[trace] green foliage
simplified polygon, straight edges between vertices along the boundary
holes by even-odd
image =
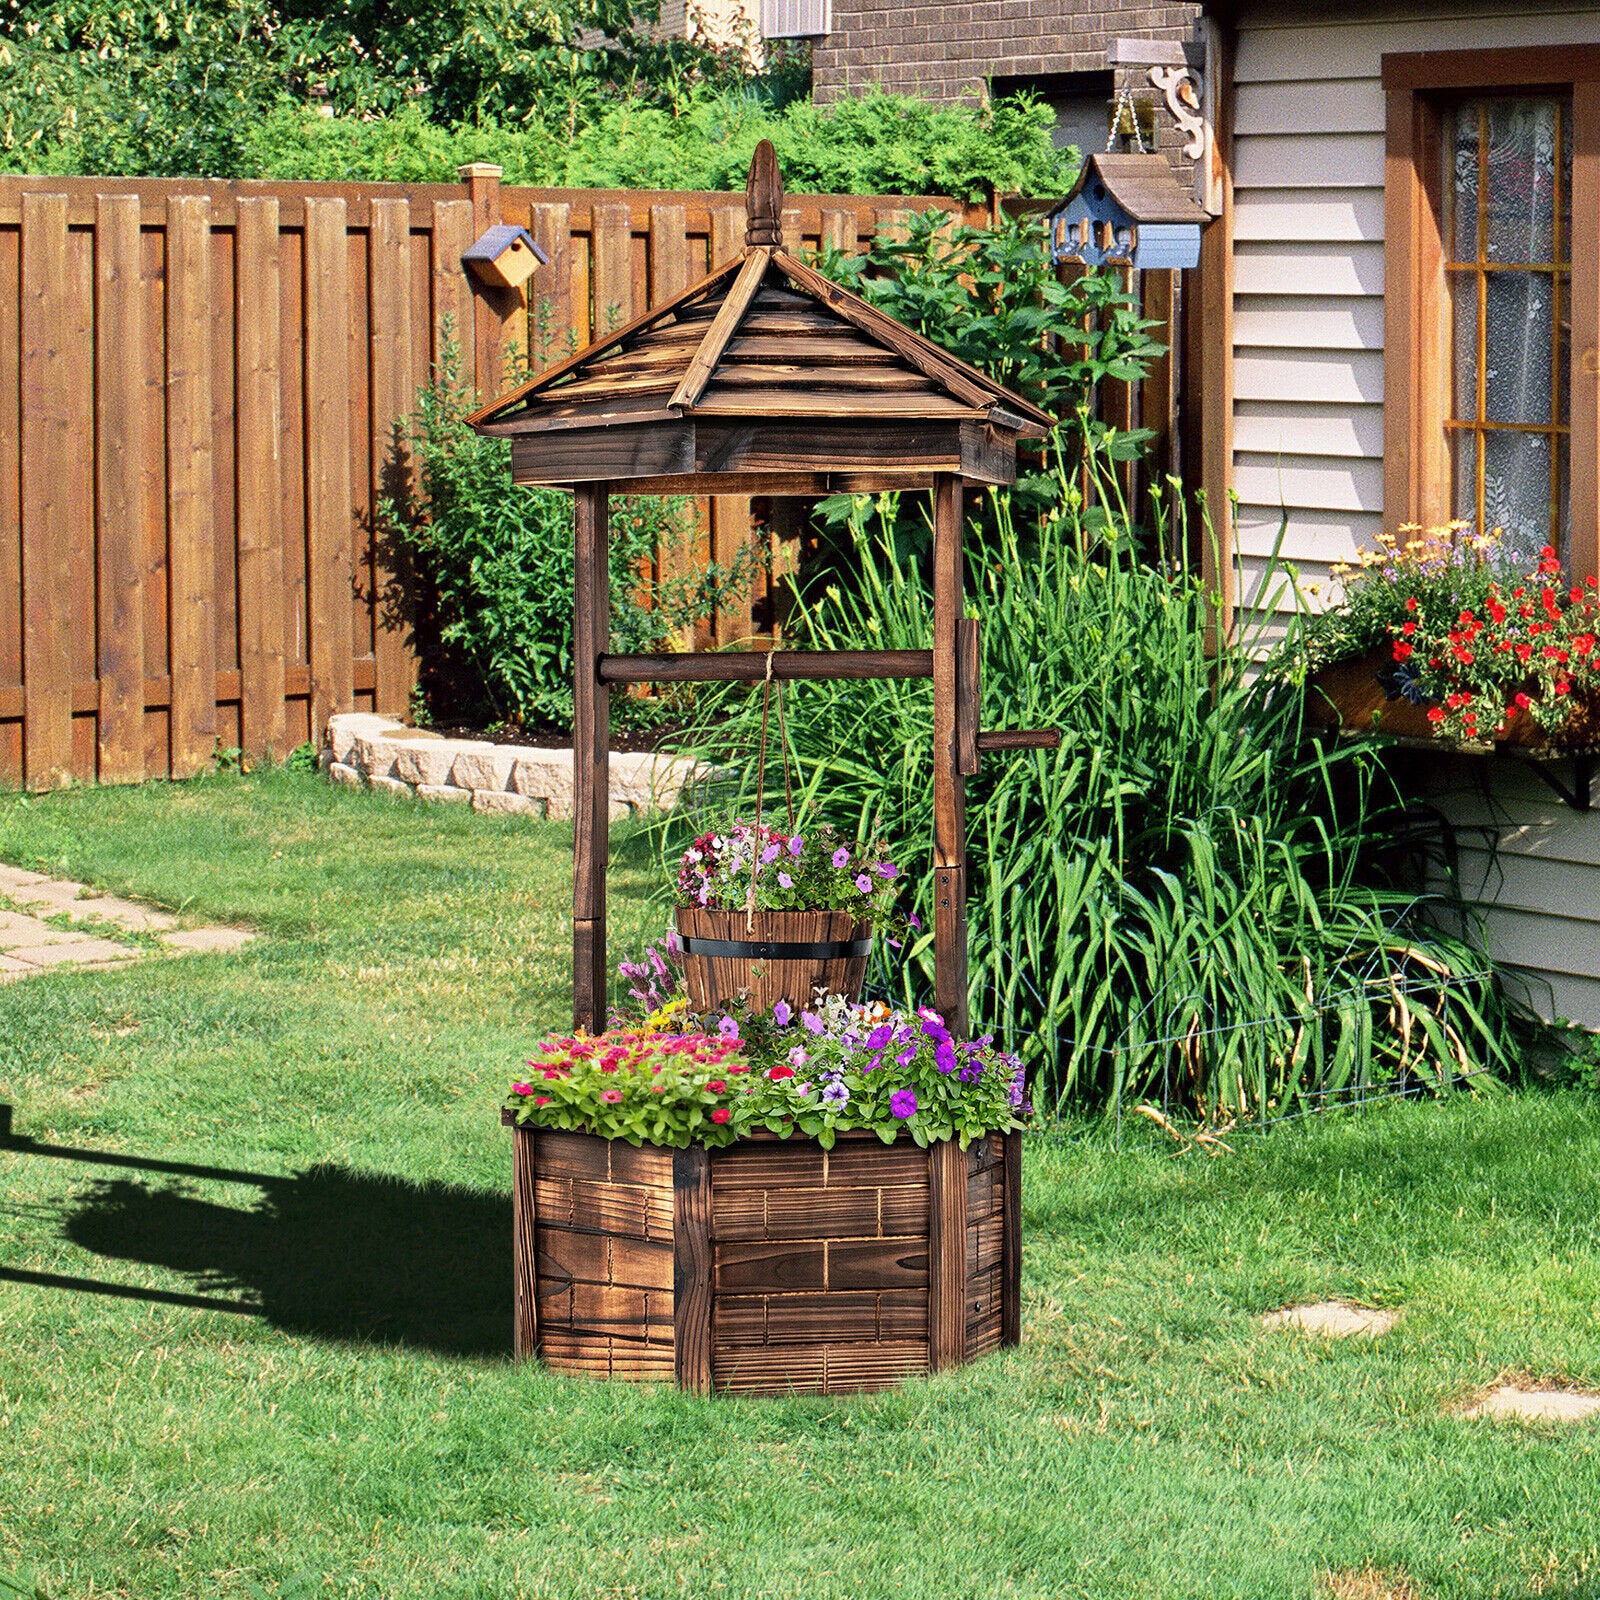
[[[421,14],[396,12],[378,0],[353,0],[332,9],[300,0],[194,0],[174,8],[106,5],[103,0],[0,0],[0,170],[335,180],[450,182],[466,161],[493,160],[512,184],[737,190],[759,139],[775,141],[790,188],[798,192],[986,194],[990,189],[1062,192],[1073,167],[1050,143],[1051,113],[1028,101],[1002,101],[991,107],[943,106],[875,91],[821,109],[809,103],[804,52],[777,50],[765,75],[751,75],[741,54],[658,37],[647,24],[653,5],[636,8],[611,0],[555,0],[534,9],[500,0],[454,0]],[[606,48],[581,48],[588,29],[609,35]],[[313,96],[338,114],[319,115]]]
[[[1020,530],[1004,493],[993,496],[993,533],[969,543],[970,598],[983,623],[984,727],[1060,728],[1059,752],[990,757],[968,786],[972,1010],[1031,1061],[1042,1091],[1080,1105],[1128,1103],[1147,1095],[1186,1102],[1216,1118],[1280,1113],[1379,1082],[1441,1086],[1506,1065],[1503,1021],[1483,957],[1425,923],[1425,899],[1380,871],[1382,848],[1407,842],[1411,830],[1370,752],[1328,752],[1302,742],[1301,696],[1252,671],[1266,641],[1264,612],[1213,658],[1210,601],[1194,574],[1142,564],[1129,538],[1102,540],[1066,481],[1056,507]],[[810,821],[827,818],[849,836],[931,841],[930,687],[916,682],[806,684],[796,693],[788,727]],[[854,503],[852,580],[800,602],[790,638],[797,649],[927,648],[933,612],[925,572],[884,533],[902,514],[891,498]],[[707,727],[702,748],[711,759],[734,764],[752,747],[753,704],[734,691],[720,697],[721,728]],[[889,981],[911,999],[931,984],[931,939],[921,939]],[[931,923],[932,881],[915,885],[915,909]]]
[[[571,495],[558,490],[517,488],[510,483],[510,442],[478,435],[464,420],[478,402],[460,376],[460,350],[447,338],[436,381],[421,392],[411,440],[420,497],[382,502],[378,514],[401,565],[415,572],[440,643],[467,664],[469,681],[464,712],[504,723],[570,726],[572,715],[573,528]],[[760,556],[753,541],[728,563],[698,567],[671,558],[694,537],[689,502],[683,498],[613,498],[611,516],[611,623],[614,646],[624,653],[658,648],[711,612],[746,594]],[[616,697],[615,711],[649,717],[645,703]],[[680,575],[651,581],[640,577],[655,563]]]

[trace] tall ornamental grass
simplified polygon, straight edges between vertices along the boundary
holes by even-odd
[[[968,526],[968,610],[982,620],[985,728],[1059,728],[1060,751],[988,756],[968,789],[972,1019],[1022,1052],[1046,1101],[1102,1106],[1153,1098],[1217,1119],[1280,1115],[1383,1085],[1442,1087],[1469,1077],[1487,1083],[1509,1063],[1504,1016],[1482,954],[1429,921],[1430,898],[1407,887],[1390,862],[1416,844],[1414,827],[1371,750],[1322,746],[1303,737],[1300,692],[1259,663],[1281,627],[1268,596],[1218,651],[1204,585],[1186,565],[1161,569],[1140,558],[1122,509],[1085,505],[1066,483],[1054,509],[1020,527],[1003,492]],[[901,842],[907,858],[932,847],[931,687],[926,681],[792,685],[785,722],[803,810],[865,840],[880,834]],[[892,532],[911,502],[858,500],[848,527],[857,579],[798,599],[789,645],[802,649],[927,648],[933,629],[928,576]],[[730,687],[701,732],[702,750],[737,775],[737,805],[748,811],[756,779],[761,690]],[[884,983],[916,1001],[932,992],[932,937],[925,932],[885,969]],[[769,749],[765,804],[783,804],[776,745]],[[914,909],[931,929],[931,874],[922,872]],[[1186,547],[1187,529],[1159,529],[1167,547]]]

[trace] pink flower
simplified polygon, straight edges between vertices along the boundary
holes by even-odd
[[[728,1122],[731,1114],[728,1107],[715,1107],[710,1114],[712,1123],[723,1124]]]
[[[709,1081],[706,1086],[709,1091],[716,1094],[725,1093],[727,1085],[723,1079]]]
[[[621,1103],[623,1096],[622,1092],[614,1089],[607,1089],[601,1093],[600,1098],[603,1102],[611,1104]]]
[[[849,850],[842,846],[835,850],[832,857],[832,865],[837,869],[842,869],[848,865],[850,857]]]
[[[542,1107],[551,1103],[550,1097],[541,1095],[535,1097],[535,1103],[537,1107]]]
[[[512,1092],[520,1096],[527,1096],[533,1094],[533,1087],[531,1083],[523,1082],[519,1082],[512,1085]]]
[[[873,883],[866,873],[860,873],[855,880],[855,885],[862,894],[870,894],[873,889]]]

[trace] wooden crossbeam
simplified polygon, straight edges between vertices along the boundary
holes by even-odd
[[[822,681],[929,678],[933,677],[933,651],[873,651],[843,652],[756,651],[750,652],[704,652],[644,655],[603,655],[598,665],[601,683],[635,683],[761,681],[767,677],[770,659],[773,681]]]

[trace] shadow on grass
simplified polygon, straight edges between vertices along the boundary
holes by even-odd
[[[201,1198],[188,1183],[114,1179],[97,1185],[68,1211],[63,1233],[72,1243],[102,1258],[143,1263],[188,1276],[202,1295],[238,1297],[248,1309],[288,1332],[320,1338],[404,1345],[455,1357],[499,1357],[511,1354],[512,1281],[510,1197],[443,1183],[412,1184],[389,1176],[322,1164],[292,1178],[259,1180],[264,1193],[255,1207],[234,1207]]]

